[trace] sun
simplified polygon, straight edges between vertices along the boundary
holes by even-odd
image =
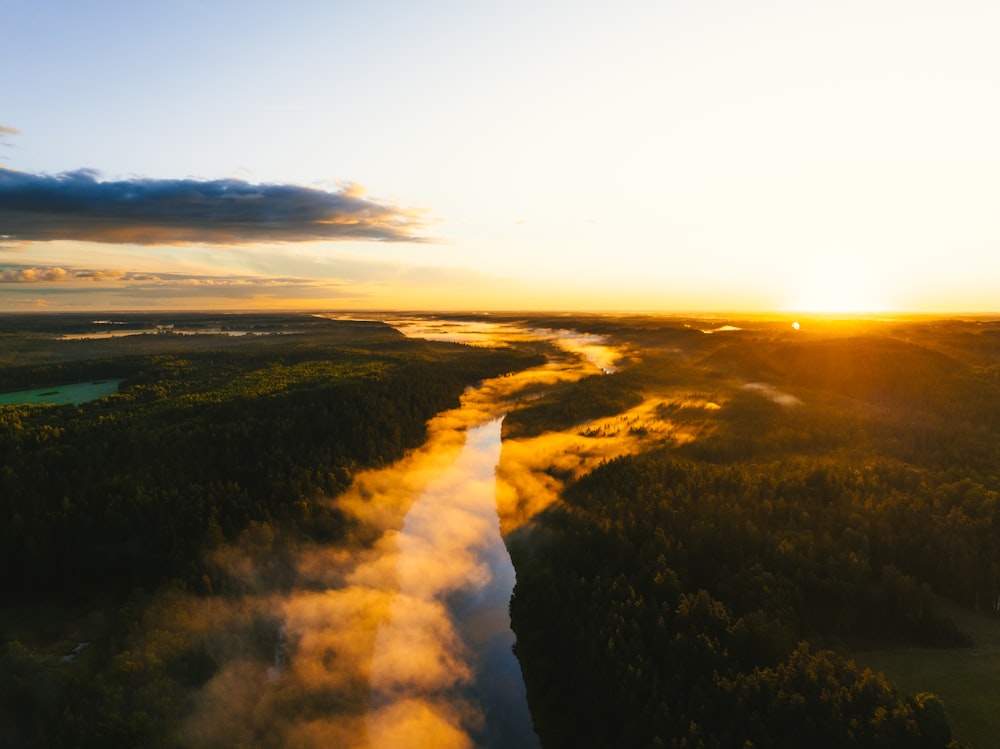
[[[820,313],[859,313],[885,311],[891,309],[872,274],[868,273],[862,265],[843,260],[802,267],[792,277],[788,303],[783,307],[787,310]]]

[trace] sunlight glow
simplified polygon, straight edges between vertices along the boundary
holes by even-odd
[[[813,265],[808,271],[794,281],[794,291],[790,295],[791,301],[784,306],[785,310],[834,313],[852,313],[886,311],[892,309],[892,305],[885,300],[872,275],[866,272],[857,264],[846,259],[833,262]]]

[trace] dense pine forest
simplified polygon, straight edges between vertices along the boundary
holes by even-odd
[[[741,323],[710,335],[682,326],[647,321],[605,326],[610,333],[633,342],[632,366],[594,382],[620,401],[624,390],[659,402],[655,419],[670,424],[682,438],[661,439],[644,452],[613,459],[567,486],[558,502],[510,541],[518,576],[511,614],[536,726],[545,747],[946,746],[953,738],[946,704],[928,691],[905,695],[882,675],[858,665],[866,648],[967,649],[973,644],[943,607],[993,616],[1000,589],[1000,434],[1000,327],[994,323],[814,324]],[[544,430],[544,414],[570,402],[556,395],[509,417],[508,433]],[[964,735],[995,743],[998,734],[989,712]]]

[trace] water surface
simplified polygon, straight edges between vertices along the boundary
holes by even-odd
[[[531,726],[520,667],[512,651],[513,640],[508,609],[515,574],[501,535],[496,505],[495,469],[500,457],[500,419],[467,431],[466,441],[454,464],[435,477],[412,506],[397,537],[399,588],[386,620],[377,633],[371,669],[370,743],[374,748],[431,745],[475,746],[493,749],[540,746]]]
[[[85,382],[28,390],[8,392],[0,394],[0,405],[15,405],[42,404],[59,405],[72,404],[76,405],[98,399],[117,392],[122,379],[113,379],[90,382]]]

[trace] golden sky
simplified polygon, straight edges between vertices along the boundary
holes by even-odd
[[[984,0],[949,2],[551,2],[468,3],[160,2],[15,2],[6,10],[0,64],[7,74],[0,118],[0,312],[31,309],[538,309],[702,311],[812,310],[997,311],[1000,270],[1000,44],[1000,5]]]

